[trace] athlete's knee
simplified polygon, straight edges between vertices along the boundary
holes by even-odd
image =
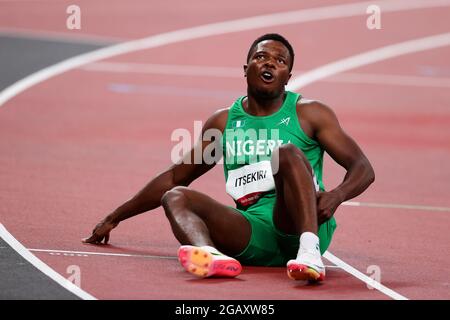
[[[308,170],[312,170],[310,164],[304,153],[297,147],[293,143],[289,143],[281,146],[275,149],[272,156],[272,170],[275,175],[278,171],[282,170],[288,173],[295,167],[298,167],[299,164],[306,167]]]
[[[187,196],[186,194],[188,189],[187,187],[177,186],[164,193],[164,194],[161,199],[161,203],[163,207],[165,210],[166,214],[170,214],[172,212],[171,208],[175,206],[186,206],[188,202]]]

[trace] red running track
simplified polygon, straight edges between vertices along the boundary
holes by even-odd
[[[11,99],[0,109],[0,221],[27,248],[136,255],[131,257],[65,254],[54,252],[33,251],[39,258],[67,278],[67,266],[78,265],[82,270],[81,287],[99,299],[390,299],[386,294],[368,288],[365,284],[340,268],[329,268],[326,281],[322,285],[310,286],[287,279],[284,268],[247,267],[237,279],[195,279],[183,271],[174,257],[178,246],[161,209],[124,222],[113,232],[109,246],[82,245],[80,241],[102,217],[136,192],[153,176],[170,164],[171,132],[178,127],[193,130],[193,120],[204,121],[214,110],[230,105],[234,98],[245,93],[245,81],[239,72],[251,41],[262,33],[275,31],[284,34],[292,43],[297,53],[296,70],[310,70],[331,62],[383,46],[448,32],[450,7],[382,13],[382,30],[368,30],[365,25],[366,15],[251,30],[198,39],[131,53],[108,59],[108,63],[133,63],[196,66],[238,68],[231,76],[164,75],[157,72],[120,72],[96,71],[79,68],[42,82]],[[448,56],[450,48],[444,47],[390,59],[348,71],[359,76],[356,81],[348,81],[348,73],[319,81],[300,90],[306,97],[321,100],[333,107],[345,129],[357,140],[373,163],[377,174],[376,184],[354,201],[450,207],[447,191],[450,186],[450,101]],[[449,299],[449,211],[341,206],[336,215],[339,227],[329,251],[366,274],[368,266],[379,266],[383,285],[410,299]],[[101,2],[92,3],[80,1],[80,6],[89,18],[78,36],[91,35],[124,39],[133,39],[187,27],[257,15],[296,10],[309,7],[334,5],[338,1],[315,1],[300,5],[295,1],[284,1],[275,8],[248,0],[241,11],[229,4],[214,5],[191,1],[176,8],[167,2],[150,5],[146,1],[137,2],[133,7],[115,2],[108,8],[109,19],[101,9]],[[21,20],[11,18],[21,10],[18,3],[1,4],[12,14],[7,15],[0,9],[0,26],[68,33],[56,20],[62,2],[58,5],[42,4],[39,12],[44,19],[31,18],[30,12],[20,11]],[[225,195],[222,168],[218,167],[191,186],[229,204],[233,202]],[[325,185],[331,189],[343,178],[343,171],[327,159],[325,171]],[[388,83],[389,76],[396,76],[396,84]]]

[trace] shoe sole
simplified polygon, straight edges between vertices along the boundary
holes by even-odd
[[[310,267],[306,265],[298,264],[292,264],[287,267],[287,273],[288,277],[294,280],[305,280],[313,282],[316,282],[323,281],[325,277],[325,273],[321,273]]]
[[[228,258],[226,259],[221,259],[220,256],[215,256],[208,251],[199,247],[191,246],[181,246],[178,251],[178,260],[186,271],[198,277],[204,278],[213,276],[216,277],[235,277],[241,273],[242,267],[237,260]]]

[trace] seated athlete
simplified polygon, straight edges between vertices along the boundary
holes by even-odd
[[[205,123],[202,133],[217,129],[222,135],[221,139],[200,142],[201,150],[206,152],[212,143],[223,155],[227,194],[231,195],[236,204],[236,208],[224,205],[209,197],[186,186],[215,166],[216,162],[201,160],[199,164],[194,161],[194,147],[183,159],[155,177],[138,193],[104,218],[95,228],[91,236],[82,241],[96,244],[108,242],[111,230],[124,220],[162,205],[176,237],[181,244],[178,253],[178,260],[188,272],[200,277],[218,276],[235,277],[242,271],[241,265],[264,266],[287,266],[288,277],[297,280],[321,281],[325,276],[325,268],[321,256],[329,246],[336,225],[334,212],[341,203],[362,193],[374,180],[374,172],[370,163],[353,139],[344,132],[332,110],[321,102],[303,99],[300,94],[284,90],[290,78],[294,60],[294,52],[288,41],[278,34],[266,34],[255,40],[248,53],[244,74],[247,79],[247,96],[238,98],[231,107],[217,111]],[[347,171],[343,182],[333,190],[325,191],[322,179],[323,155],[325,151]]]

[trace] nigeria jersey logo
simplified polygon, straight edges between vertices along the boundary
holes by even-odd
[[[232,128],[241,128],[245,126],[245,120],[236,120],[238,121],[233,121],[232,124]]]

